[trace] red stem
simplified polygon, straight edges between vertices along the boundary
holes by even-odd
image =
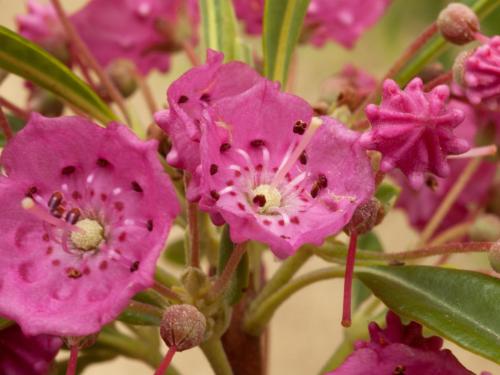
[[[170,364],[176,352],[177,351],[175,346],[171,346],[165,356],[162,362],[157,370],[156,370],[154,375],[164,375]]]
[[[11,129],[8,121],[3,111],[1,105],[0,107],[0,128],[1,128],[4,135],[7,140],[11,139],[13,135],[12,129]]]
[[[8,109],[9,110],[18,117],[24,120],[28,120],[30,116],[30,113],[24,110],[13,103],[2,97],[0,97],[0,106],[2,106]]]
[[[346,262],[346,266],[344,282],[343,310],[342,320],[341,324],[345,327],[350,327],[351,323],[351,310],[352,290],[353,272],[354,268],[356,251],[357,243],[357,234],[351,233],[350,238],[348,252]]]
[[[70,356],[66,372],[66,375],[76,375],[77,363],[79,349],[78,345],[72,345],[70,349]]]

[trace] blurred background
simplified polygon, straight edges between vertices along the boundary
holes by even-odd
[[[300,45],[297,55],[297,73],[292,91],[313,103],[318,99],[321,85],[329,76],[336,72],[346,63],[351,63],[380,78],[411,40],[432,21],[447,2],[439,0],[394,0],[389,10],[378,24],[362,36],[353,50],[346,50],[332,43],[321,49]],[[321,282],[300,291],[282,305],[272,320],[271,331],[270,375],[303,375],[316,374],[344,336],[341,324],[341,298],[342,280]],[[403,213],[394,209],[376,229],[386,251],[401,251],[412,248],[416,242],[417,236],[409,227]],[[84,372],[88,375],[127,375],[152,374],[153,370],[138,362],[122,358],[90,367]],[[149,76],[148,80],[153,90],[156,102],[165,103],[165,93],[169,84],[191,66],[183,54],[173,57],[171,70],[165,75],[154,73]],[[212,371],[200,350],[195,349],[176,354],[173,363],[184,375],[210,375]],[[447,343],[462,363],[476,373],[487,370],[494,374],[500,374],[499,367],[488,361]],[[14,16],[25,12],[25,0],[0,0],[0,24],[15,30]],[[27,91],[22,88],[22,80],[10,75],[0,87],[1,95],[22,106],[26,102]],[[450,264],[466,268],[489,267],[485,255],[454,256]],[[486,34],[500,33],[500,11],[496,10],[484,23],[483,29]],[[136,95],[132,100],[132,106],[144,122],[151,121],[142,97]],[[63,4],[68,12],[75,11],[84,4],[85,0],[64,0]],[[318,259],[312,259],[306,264],[301,273],[324,267],[326,263]],[[266,257],[268,275],[280,265],[269,252]],[[456,50],[442,57],[444,63],[449,64]],[[253,38],[252,45],[259,49],[259,41]],[[175,272],[171,265],[165,265]]]

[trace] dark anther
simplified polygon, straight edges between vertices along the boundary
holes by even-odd
[[[38,190],[36,186],[33,186],[31,187],[27,190],[26,195],[28,197],[33,197],[33,195],[37,193]]]
[[[61,203],[63,199],[63,195],[59,192],[54,192],[48,202],[48,206],[50,210],[53,210],[58,207]]]
[[[250,142],[250,145],[255,148],[261,147],[265,145],[265,144],[264,140],[260,139],[255,139]]]
[[[307,155],[305,150],[300,154],[299,159],[300,163],[304,165],[308,164],[307,163]]]
[[[393,375],[404,375],[405,373],[405,366],[401,365],[397,365],[399,366],[396,366],[393,372]]]
[[[255,196],[252,201],[254,201],[252,202],[260,207],[263,207],[266,203],[266,199],[264,195],[259,194]]]
[[[96,164],[100,167],[107,167],[110,163],[109,161],[103,158],[98,158]]]
[[[56,208],[50,210],[51,214],[55,217],[58,218],[62,218],[64,214],[65,211],[63,207],[61,206],[54,207]]]
[[[178,104],[182,104],[187,102],[190,99],[187,96],[183,95],[181,96],[180,96],[178,100]]]
[[[299,120],[294,124],[293,131],[293,132],[297,134],[302,135],[305,133],[307,127],[307,123],[304,122],[300,120]]]
[[[432,191],[436,191],[438,187],[439,184],[437,180],[434,176],[429,175],[426,179],[425,182],[426,186],[430,188]]]
[[[318,177],[318,181],[317,182],[318,186],[322,189],[327,187],[328,185],[328,181],[325,175],[324,174],[320,174]]]
[[[144,191],[143,190],[141,186],[138,182],[134,181],[132,181],[131,185],[133,190],[140,193]]]
[[[223,143],[220,147],[220,152],[223,153],[227,151],[231,148],[231,145],[228,143]]]
[[[152,231],[154,227],[153,220],[151,220],[151,219],[147,221],[146,226],[148,231],[150,232]]]
[[[78,270],[75,268],[69,267],[66,271],[68,277],[70,278],[77,279],[81,277],[82,275],[82,273]]]
[[[73,166],[67,166],[63,168],[61,172],[64,175],[69,175],[75,172],[76,168]]]
[[[213,190],[211,192],[210,190],[210,195],[213,199],[217,201],[220,197],[220,195],[217,191]]]
[[[134,272],[138,270],[139,268],[140,263],[139,261],[135,261],[135,263],[134,261],[130,267],[130,272]]]
[[[217,173],[218,171],[218,166],[215,164],[211,164],[210,169],[210,175],[213,175]]]
[[[210,100],[210,95],[207,93],[205,93],[201,95],[200,100],[208,103]]]
[[[80,218],[81,213],[79,209],[78,208],[74,208],[67,212],[67,213],[65,217],[66,222],[67,222],[71,224],[75,224],[77,223],[79,218]]]
[[[320,189],[321,189],[317,183],[315,183],[312,188],[310,192],[311,196],[313,197],[311,198],[316,198],[319,193]]]

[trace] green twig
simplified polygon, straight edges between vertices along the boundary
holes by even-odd
[[[215,374],[216,375],[232,375],[233,373],[229,362],[220,339],[212,339],[207,341],[200,345],[200,347],[208,360]]]

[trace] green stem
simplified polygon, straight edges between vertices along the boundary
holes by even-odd
[[[177,278],[159,267],[156,268],[154,279],[155,277],[155,282],[157,282],[167,287],[171,287],[173,286],[180,285],[180,283]]]
[[[274,313],[284,301],[297,291],[317,281],[325,280],[333,278],[344,277],[344,268],[329,267],[324,269],[317,270],[301,276],[285,284],[281,288],[265,299],[251,311],[249,313],[245,319],[244,324],[244,330],[248,333],[257,336],[260,334],[272,317]]]
[[[261,304],[263,301],[288,282],[313,254],[309,247],[302,247],[292,256],[283,261],[281,265],[257,296],[252,303],[249,310],[251,311]]]
[[[232,375],[233,373],[229,362],[220,339],[210,339],[199,346],[205,355],[209,362],[215,374],[216,375]]]

